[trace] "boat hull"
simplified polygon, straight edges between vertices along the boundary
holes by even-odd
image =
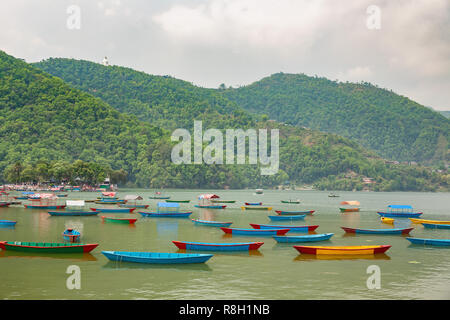
[[[278,216],[267,216],[273,221],[288,221],[303,220],[307,216],[305,215],[280,215]]]
[[[383,229],[359,229],[355,228],[341,227],[346,233],[361,234],[384,234],[382,235],[391,234],[409,234],[411,230],[415,229],[413,228],[403,228]]]
[[[30,205],[25,205],[23,206],[27,209],[63,209],[67,206],[65,205],[52,205],[48,206]]]
[[[423,214],[422,212],[414,213],[397,213],[381,212],[377,212],[380,216],[384,217],[395,218],[413,218],[418,217]]]
[[[0,226],[6,226],[11,227],[16,225],[17,221],[5,220],[0,220]]]
[[[0,243],[0,248],[4,250],[8,250],[26,252],[49,253],[86,253],[91,251],[96,248],[99,244],[78,244],[56,243],[49,243],[27,242],[10,242],[4,241]]]
[[[227,234],[238,235],[249,235],[266,236],[283,235],[287,233],[291,229],[280,229],[282,228],[276,229],[269,229],[265,230],[251,229],[235,228],[231,228],[221,227],[221,230]]]
[[[306,235],[302,236],[273,236],[273,237],[277,242],[282,243],[290,243],[311,242],[316,242],[329,240],[334,234],[335,233],[327,233],[325,234]]]
[[[300,204],[300,201],[293,201],[281,200],[281,203],[288,204]]]
[[[144,217],[159,217],[178,218],[185,218],[192,214],[192,212],[179,212],[181,213],[173,212],[162,213],[154,212],[138,212]]]
[[[48,214],[52,216],[91,216],[98,215],[99,212],[93,211],[68,211],[64,212],[56,211],[49,211]]]
[[[129,262],[151,264],[179,264],[200,263],[204,263],[208,260],[214,255],[210,254],[192,254],[170,253],[141,252],[129,252],[107,251],[102,251],[102,254],[106,256],[110,260],[112,261]]]
[[[211,202],[214,203],[234,203],[237,201],[235,200],[216,200],[212,199]]]
[[[381,222],[388,224],[394,224],[394,220],[395,221],[393,218],[381,217]]]
[[[206,243],[196,242],[176,241],[172,241],[179,249],[184,250],[212,251],[230,252],[231,251],[243,251],[258,250],[265,242],[258,242],[236,243]]]
[[[300,211],[288,211],[276,210],[275,212],[279,215],[283,216],[284,215],[312,215],[315,211],[316,210]]]
[[[361,210],[358,208],[339,208],[341,212],[358,212]]]
[[[226,205],[193,205],[198,208],[209,209],[225,209],[226,207]]]
[[[231,222],[227,222],[209,221],[196,219],[192,219],[193,222],[197,225],[209,226],[214,227],[228,227],[233,223]]]
[[[324,255],[363,255],[385,253],[391,246],[389,245],[381,245],[377,246],[336,246],[332,247],[322,246],[293,246],[298,252],[303,254]]]
[[[80,241],[81,237],[81,234],[77,231],[73,230],[72,233],[67,232],[69,231],[64,231],[62,235],[64,240],[72,243]]]
[[[426,223],[422,223],[422,224],[425,228],[432,229],[450,229],[450,224],[438,224]]]
[[[149,205],[140,205],[124,204],[119,204],[119,207],[124,208],[143,208],[145,209],[149,207]]]
[[[313,231],[319,227],[318,225],[306,226],[300,226],[280,225],[274,225],[254,224],[250,224],[254,229],[259,230],[282,229],[289,229],[291,233],[296,232],[308,232]]]
[[[272,210],[272,207],[267,207],[251,206],[242,206],[241,209],[244,210],[265,210],[269,211]]]
[[[137,208],[89,208],[93,211],[103,213],[131,213]]]
[[[419,224],[425,223],[436,224],[450,224],[450,221],[434,220],[418,219],[410,218],[409,220],[414,223]]]
[[[245,202],[244,204],[247,206],[258,206],[262,205],[262,202],[254,203]]]
[[[450,239],[435,239],[417,238],[405,238],[413,244],[425,245],[440,246],[450,246]]]
[[[188,203],[191,201],[189,200],[167,200],[164,202],[171,203]]]
[[[103,217],[101,217],[103,221],[108,222],[118,223],[125,224],[133,224],[138,220],[135,218],[114,218],[102,216]]]

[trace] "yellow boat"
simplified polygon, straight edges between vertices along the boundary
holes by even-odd
[[[307,254],[322,255],[320,254],[329,255],[368,255],[373,254],[384,253],[392,246],[388,245],[373,245],[371,246],[293,246],[298,252],[303,254]]]
[[[417,224],[427,223],[434,224],[450,224],[450,221],[433,220],[419,219],[413,218],[409,218],[410,221]]]
[[[394,219],[385,217],[381,217],[381,222],[388,224],[394,224]]]

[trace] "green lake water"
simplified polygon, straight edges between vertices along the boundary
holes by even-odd
[[[194,211],[190,218],[144,218],[137,214],[130,215],[139,219],[134,226],[102,222],[100,216],[84,217],[51,217],[46,210],[32,210],[17,206],[0,209],[0,219],[17,220],[16,228],[0,228],[0,241],[17,241],[63,242],[61,234],[67,226],[81,231],[83,243],[100,243],[90,254],[41,255],[8,251],[0,251],[0,299],[241,299],[450,299],[450,248],[411,245],[402,235],[346,235],[340,226],[368,228],[392,228],[391,225],[381,223],[377,211],[385,209],[388,204],[411,204],[415,210],[424,212],[422,219],[450,220],[450,193],[402,193],[338,192],[340,198],[328,198],[328,192],[310,191],[264,191],[264,195],[256,195],[253,190],[165,190],[164,193],[177,200],[191,199],[191,203],[181,204],[181,208]],[[329,241],[303,244],[308,245],[392,245],[385,255],[376,258],[360,259],[325,260],[302,256],[289,244],[278,244],[271,237],[227,236],[218,228],[193,225],[192,219],[199,219],[233,222],[232,227],[250,228],[249,223],[270,223],[268,215],[275,215],[274,211],[244,211],[239,208],[245,201],[260,202],[275,209],[296,210],[316,210],[315,215],[293,223],[297,225],[319,225],[315,233],[335,233]],[[206,264],[165,266],[110,262],[101,254],[101,250],[171,252],[179,252],[171,240],[181,240],[205,242],[236,242],[263,241],[264,245],[257,251],[249,253],[216,253]],[[217,193],[225,200],[237,200],[236,204],[227,204],[226,210],[211,210],[194,208],[200,193]],[[410,236],[430,238],[450,238],[450,230],[430,230],[415,224]],[[81,289],[69,290],[66,285],[67,267],[77,265],[81,271]],[[381,289],[368,289],[366,282],[370,275],[366,269],[372,265],[379,266],[381,273]],[[339,203],[345,200],[358,200],[361,204],[361,212],[340,214]],[[158,200],[148,200],[154,190],[120,190],[119,195],[140,194],[151,207],[147,210],[155,209]],[[67,199],[95,199],[99,193],[70,192],[69,197],[57,201],[62,203]],[[282,204],[280,200],[300,199],[302,204]],[[409,219],[401,219],[396,227],[410,226]],[[131,214],[113,214],[120,218]],[[101,207],[88,203],[89,207]]]

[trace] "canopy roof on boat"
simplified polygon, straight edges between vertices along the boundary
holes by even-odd
[[[158,202],[157,205],[159,207],[164,208],[162,207],[171,208],[178,208],[180,206],[179,203],[172,203],[162,202]]]
[[[202,194],[200,195],[199,195],[198,199],[210,199],[221,198],[218,195],[214,194]]]
[[[33,194],[36,192],[30,191],[24,191],[21,193],[25,195],[29,194]]]
[[[116,194],[116,192],[102,192],[102,195],[105,196],[110,197],[114,197]]]
[[[73,206],[80,207],[85,206],[85,201],[83,200],[67,200],[66,203],[67,206]]]
[[[388,205],[388,208],[399,209],[412,209],[412,206],[408,205]]]
[[[43,199],[57,199],[57,196],[53,194],[49,193],[42,193],[40,194],[34,194],[33,197],[35,197]]]
[[[123,198],[126,200],[143,200],[143,198],[141,196],[137,195],[127,195]]]
[[[358,201],[343,201],[339,204],[344,205],[360,205],[360,202]]]

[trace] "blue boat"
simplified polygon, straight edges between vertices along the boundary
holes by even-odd
[[[289,229],[291,233],[294,232],[308,232],[313,231],[319,227],[318,225],[302,226],[281,225],[276,225],[256,224],[249,224],[255,229],[262,229],[266,230],[275,229]]]
[[[5,227],[3,226],[11,227],[16,225],[17,221],[5,220],[0,220],[0,227]]]
[[[305,235],[301,236],[273,236],[273,237],[277,242],[282,243],[288,243],[309,242],[313,242],[329,240],[334,234],[335,233],[326,233],[324,234]]]
[[[279,216],[267,216],[273,221],[286,221],[303,220],[307,216],[305,215],[281,215]]]
[[[48,211],[48,214],[52,216],[89,216],[98,215],[99,212],[95,211]]]
[[[79,241],[81,237],[81,233],[73,229],[69,228],[65,230],[62,235],[63,235],[63,239],[68,242],[77,242]]]
[[[138,213],[142,215],[144,217],[161,217],[180,218],[185,218],[192,214],[192,212],[143,212],[139,211]]]
[[[359,229],[355,228],[341,227],[346,233],[363,234],[409,234],[411,230],[415,229],[413,228],[400,228],[380,229]]]
[[[405,238],[408,240],[413,244],[429,245],[436,246],[450,246],[450,239],[436,239],[418,238]]]
[[[286,228],[282,229],[283,228],[275,229],[269,229],[265,230],[255,229],[233,228],[221,227],[221,230],[227,234],[238,235],[249,235],[266,236],[283,235],[287,233],[290,229]]]
[[[440,224],[426,223],[422,223],[422,224],[425,228],[434,229],[450,229],[450,224]]]
[[[197,225],[209,226],[216,227],[228,227],[233,223],[231,222],[225,222],[211,221],[196,219],[192,219],[193,222]]]
[[[184,250],[188,250],[211,251],[241,251],[258,250],[265,242],[257,242],[235,243],[210,243],[198,242],[176,241],[172,241],[179,249]]]
[[[226,205],[194,205],[195,207],[205,209],[225,209],[226,207]]]
[[[113,261],[126,262],[142,263],[151,264],[178,264],[199,263],[203,263],[210,259],[214,255],[210,254],[193,254],[171,253],[147,252],[133,252],[111,251],[102,251],[102,254],[106,256],[109,260]]]
[[[137,208],[91,208],[92,211],[100,213],[131,213]]]
[[[420,212],[413,212],[413,210],[412,206],[408,205],[389,205],[387,211],[383,212],[377,212],[380,216],[384,217],[395,218],[414,218],[418,217],[424,213]]]

